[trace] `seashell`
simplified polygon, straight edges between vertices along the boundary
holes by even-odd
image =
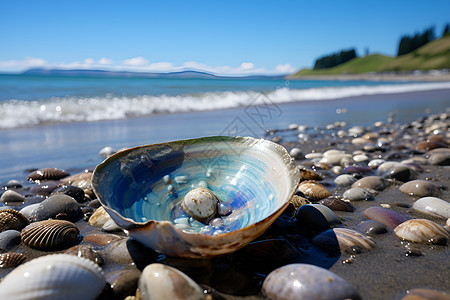
[[[19,231],[27,225],[30,224],[28,220],[24,215],[17,211],[13,209],[3,209],[1,210],[0,211],[0,232],[2,232],[8,230],[17,230]]]
[[[6,190],[2,195],[1,194],[0,201],[4,203],[13,202],[23,202],[25,201],[25,197],[24,197],[20,194],[17,192],[13,190]]]
[[[108,232],[121,231],[123,230],[120,226],[115,223],[113,219],[109,219],[102,227],[102,231]]]
[[[387,228],[382,224],[376,221],[372,220],[366,220],[357,225],[358,230],[364,233],[371,235],[376,235],[383,234],[387,232]]]
[[[345,228],[333,228],[325,231],[314,237],[312,241],[316,245],[326,250],[329,250],[333,252],[343,252],[347,249],[351,247],[357,247],[361,249],[369,250],[375,247],[375,243],[371,239],[371,238],[360,233],[354,230]]]
[[[7,230],[0,232],[0,250],[8,250],[21,243],[20,232],[21,231],[15,230]]]
[[[59,248],[72,244],[78,239],[79,230],[76,225],[68,221],[60,220],[46,220],[32,223],[23,229],[21,233],[21,238],[24,243],[30,247],[45,250]]]
[[[349,203],[341,200],[337,198],[331,198],[333,197],[327,198],[326,198],[319,201],[317,202],[329,208],[334,211],[341,211],[352,212],[354,211],[354,207]]]
[[[318,180],[318,181],[322,180],[322,176],[319,174],[311,170],[309,170],[305,168],[299,168],[301,177],[301,180]]]
[[[378,165],[377,174],[379,176],[396,179],[404,182],[412,180],[416,178],[416,173],[407,166],[403,164],[396,162],[385,162],[379,166]]]
[[[425,219],[412,219],[399,224],[394,230],[394,232],[399,238],[414,242],[424,243],[431,244],[441,244],[445,245],[450,239],[450,233],[441,226],[429,220]]]
[[[363,216],[367,218],[378,222],[386,226],[391,229],[393,229],[400,224],[410,219],[410,216],[401,214],[389,209],[380,207],[370,207],[363,211]]]
[[[39,182],[37,181],[38,184],[34,185],[30,188],[30,192],[34,195],[38,195],[47,196],[51,194],[58,186],[58,182],[56,181],[49,181]]]
[[[203,289],[195,282],[185,274],[178,270],[172,267],[157,263],[146,266],[143,270],[138,282],[140,297],[141,300],[150,300],[169,299],[178,300],[176,299],[200,300],[204,299]]]
[[[96,226],[101,227],[107,222],[110,220],[111,220],[111,216],[107,213],[103,206],[98,207],[89,219],[89,224],[93,226]]]
[[[33,181],[52,180],[58,180],[65,177],[69,176],[70,174],[63,170],[62,170],[55,168],[44,168],[35,171],[27,176],[26,179],[29,180]]]
[[[408,194],[412,196],[424,197],[429,196],[434,196],[438,194],[439,190],[437,186],[433,183],[429,181],[421,180],[414,180],[405,183],[399,187],[399,190],[404,193]]]
[[[292,148],[290,152],[289,153],[291,157],[297,160],[300,160],[304,158],[304,156],[301,150],[302,149],[296,148]]]
[[[85,195],[83,189],[80,188],[72,185],[67,185],[69,186],[63,186],[59,187],[52,192],[51,195],[58,194],[64,194],[69,196],[73,198],[78,202],[84,202],[85,200]]]
[[[84,190],[86,194],[90,194],[89,192],[90,190],[92,195],[93,195],[92,190],[92,177],[93,173],[89,172],[81,172],[65,178],[60,181],[61,185],[67,185],[65,186],[72,185],[78,187]]]
[[[338,186],[343,186],[341,187],[349,186],[356,182],[357,180],[354,176],[347,174],[344,174],[337,176],[334,181],[334,183]]]
[[[306,204],[310,204],[311,202],[307,199],[303,197],[296,195],[294,195],[291,199],[290,201],[293,205],[295,210],[296,210],[301,206]]]
[[[317,201],[331,196],[331,193],[322,185],[314,181],[305,181],[300,183],[298,190],[307,198],[312,200],[313,201]]]
[[[407,295],[400,299],[401,300],[450,300],[450,295],[436,290],[420,288],[413,288],[415,289],[408,290]]]
[[[105,286],[106,282],[104,276],[100,267],[87,259],[65,254],[57,254],[44,256],[34,259],[19,266],[6,276],[0,284],[0,299],[63,299],[67,300],[88,299],[94,299],[101,293]]]
[[[92,245],[84,244],[82,245],[76,245],[66,250],[64,253],[81,257],[88,259],[93,262],[100,266],[104,263],[104,260],[100,253],[94,249]]]
[[[428,159],[429,164],[433,165],[446,166],[450,165],[450,153],[437,153],[430,155]]]
[[[387,180],[381,177],[377,176],[368,176],[363,178],[362,178],[355,182],[352,186],[353,187],[365,188],[372,189],[380,191],[384,189],[388,184]]]
[[[21,264],[25,262],[26,258],[25,254],[19,253],[9,252],[11,253],[4,253],[0,254],[0,268],[5,268],[16,267]]]
[[[321,299],[325,300],[340,299],[361,299],[354,287],[344,279],[330,271],[320,267],[308,264],[289,264],[274,270],[265,279],[262,286],[262,294],[269,299],[274,300],[285,299],[283,300],[304,299]]]
[[[374,199],[372,194],[369,190],[365,188],[354,187],[347,190],[343,193],[343,199],[346,199],[350,201],[355,201],[370,200]]]
[[[332,210],[325,206],[320,204],[307,204],[300,207],[297,211],[295,215],[298,224],[302,226],[310,229],[314,231],[319,231],[324,230],[330,228],[330,225],[339,224],[341,221]]]
[[[132,237],[149,247],[165,255],[187,257],[210,257],[232,252],[244,246],[263,233],[285,209],[297,188],[300,178],[298,167],[283,147],[267,140],[244,137],[208,137],[196,139],[144,146],[128,149],[112,155],[96,168],[93,177],[93,186],[104,208],[117,224],[128,231]],[[191,229],[178,229],[174,223],[174,219],[187,216],[180,206],[184,197],[191,189],[191,184],[197,187],[199,182],[206,182],[209,188],[220,201],[232,205],[232,214],[222,217],[225,225],[219,230],[195,220],[189,222]],[[173,190],[169,191],[168,184],[163,180],[167,174],[171,178],[178,176],[189,176],[190,185],[172,185]]]
[[[424,197],[419,199],[414,203],[413,208],[418,211],[422,212],[426,214],[438,217],[442,217],[447,219],[450,218],[450,203],[441,199],[434,197]]]
[[[46,220],[52,218],[59,218],[58,215],[65,215],[64,219],[68,219],[74,221],[79,220],[82,216],[82,214],[79,206],[75,199],[67,195],[63,194],[55,194],[40,203],[31,213],[31,220],[38,221]]]

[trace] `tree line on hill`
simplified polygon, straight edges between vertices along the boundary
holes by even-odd
[[[399,43],[397,54],[399,56],[409,53],[421,47],[430,42],[436,38],[434,32],[434,28],[433,26],[420,33],[416,33],[410,36],[406,35],[402,36]],[[345,50],[318,58],[315,62],[314,66],[314,70],[331,68],[337,66],[357,57],[356,51],[354,48],[349,50]],[[450,25],[446,24],[442,33],[442,37],[450,35]]]

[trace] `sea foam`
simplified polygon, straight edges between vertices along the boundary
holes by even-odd
[[[160,114],[226,109],[260,104],[308,101],[327,100],[366,95],[389,94],[444,89],[450,89],[450,82],[443,82],[439,83],[415,83],[371,86],[327,87],[304,89],[292,89],[285,87],[263,93],[254,91],[232,91],[177,95],[176,96],[160,95],[156,96],[150,95],[145,95],[133,97],[116,97],[112,96],[84,98],[76,97],[53,98],[34,101],[28,101],[15,99],[6,101],[0,103],[0,129],[8,129],[54,123],[109,120],[120,119]]]

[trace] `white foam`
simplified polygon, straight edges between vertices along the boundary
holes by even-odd
[[[121,119],[156,114],[214,110],[262,104],[268,101],[275,103],[281,103],[314,100],[328,100],[355,96],[412,92],[442,89],[450,89],[450,81],[440,83],[418,83],[387,85],[369,86],[327,87],[305,89],[297,89],[281,88],[263,94],[253,91],[239,91],[217,92],[172,96],[163,95],[159,96],[146,95],[134,97],[114,97],[110,96],[104,97],[82,98],[71,97],[34,101],[11,100],[0,103],[0,129],[6,129],[32,126],[41,124],[52,123]]]

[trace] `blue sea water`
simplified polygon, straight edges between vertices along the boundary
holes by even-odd
[[[120,148],[167,141],[213,135],[244,135],[262,137],[267,129],[285,128],[292,123],[314,126],[323,126],[338,121],[344,121],[351,125],[367,126],[378,120],[386,121],[390,114],[395,114],[397,122],[408,122],[427,113],[445,112],[450,106],[450,83],[342,81],[333,81],[250,79],[171,79],[34,76],[14,75],[0,75],[0,184],[14,178],[21,180],[26,176],[25,170],[33,168],[54,167],[73,170],[94,166],[103,160],[97,152],[105,146]]]

